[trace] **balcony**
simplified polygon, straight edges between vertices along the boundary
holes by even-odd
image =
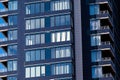
[[[108,67],[113,74],[117,73],[116,72],[115,67],[115,65],[112,60],[111,57],[106,57],[102,58],[102,59],[99,63],[98,61],[99,65],[103,65],[104,67]]]
[[[102,50],[104,51],[100,50],[96,50],[92,52],[92,65],[98,65],[104,67],[108,67],[112,73],[116,73],[115,66],[114,61],[113,63],[114,57],[110,52],[109,50]]]
[[[0,77],[6,75],[11,74],[15,74],[17,70],[17,61],[15,60],[4,60],[6,61],[1,61],[0,64]]]
[[[3,61],[9,59],[16,58],[17,52],[17,46],[15,45],[11,46],[1,46],[0,49],[0,61]]]
[[[95,72],[94,76],[93,74],[93,80],[114,80],[114,76],[115,74],[111,71],[110,67],[105,66],[101,66],[97,67],[96,65],[95,70],[95,71],[98,70],[98,72]],[[94,73],[94,72],[93,71],[93,73]]]
[[[0,0],[0,12],[7,12],[8,11],[17,10],[17,1],[15,0],[14,1],[8,0]]]
[[[103,23],[105,24],[106,21],[107,24],[106,25],[112,26],[113,28],[113,22],[112,15],[112,11],[107,5],[107,3],[103,3],[105,4],[91,4],[90,7],[90,11],[91,19],[96,18],[94,19],[104,20]],[[104,26],[104,25],[100,25],[103,26]]]
[[[110,0],[90,0],[90,4],[106,4],[108,8],[112,11],[112,5]]]
[[[92,29],[91,34],[100,34],[102,39],[110,41],[114,41],[114,37],[113,33],[110,28],[109,26],[100,26],[102,27],[95,29],[97,30],[93,30]],[[104,39],[107,38],[109,39]],[[106,43],[101,43],[104,44]]]

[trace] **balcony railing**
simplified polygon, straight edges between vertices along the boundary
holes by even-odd
[[[102,61],[110,61],[111,59],[111,57],[106,57],[102,58]]]
[[[1,25],[0,23],[0,27],[8,26],[8,23],[2,23]]]
[[[107,10],[103,10],[105,11],[100,11],[99,15],[100,14],[109,14],[109,11]]]
[[[110,41],[104,41],[106,42],[101,42],[101,45],[111,45]]]
[[[106,73],[105,75],[104,73],[102,77],[105,78],[112,77],[113,79],[113,75],[110,73]]]
[[[5,72],[7,72],[7,69],[6,68],[2,68],[1,70],[0,68],[0,73]]]
[[[0,39],[0,42],[7,41],[9,39],[5,38],[1,38],[3,39]]]
[[[6,66],[2,63],[0,63],[0,73],[5,72],[7,72],[7,70]]]
[[[0,53],[0,57],[4,57],[9,55],[6,53]]]
[[[110,26],[101,26],[100,28],[101,30],[106,29],[110,29]]]
[[[0,12],[4,12],[9,10],[8,9],[0,9]]]

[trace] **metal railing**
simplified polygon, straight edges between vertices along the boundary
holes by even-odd
[[[106,42],[101,42],[101,45],[111,45],[111,42],[109,41],[104,41]]]
[[[111,57],[105,57],[101,59],[104,61],[110,61],[111,59]]]
[[[109,11],[107,10],[103,10],[102,12],[101,10],[99,14],[109,14]]]
[[[105,75],[104,73],[102,77],[109,78],[107,77],[112,77],[114,76],[110,73],[106,73]]]

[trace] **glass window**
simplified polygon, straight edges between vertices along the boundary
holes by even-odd
[[[26,74],[25,77],[28,78],[30,77],[30,72],[31,74],[30,69],[31,68],[26,68],[25,70]]]
[[[56,26],[59,26],[60,24],[60,16],[56,16],[55,19],[56,24],[55,22]]]
[[[44,60],[45,58],[45,50],[41,50],[41,60]]]
[[[60,32],[52,33],[51,36],[51,42],[57,42],[68,41],[72,40],[70,38],[70,31],[63,31],[65,32]]]
[[[59,64],[54,64],[51,66],[52,68],[51,67],[52,71],[52,75],[56,75],[65,74],[70,74],[71,72],[71,66],[72,68],[71,63],[61,63]]]
[[[44,3],[36,2],[38,3],[34,3],[28,4],[26,6],[26,14],[37,14],[41,12],[44,12]]]
[[[17,61],[8,61],[8,65],[7,63],[8,67],[8,71],[13,71],[17,70]]]
[[[34,29],[35,27],[35,19],[32,19],[31,22],[31,29]]]
[[[100,20],[90,20],[90,26],[91,30],[96,30],[100,29]]]
[[[101,61],[102,57],[101,51],[91,51],[91,56],[92,62]]]
[[[36,19],[36,28],[35,26],[36,29],[40,28],[40,19]],[[26,29],[27,29],[27,28],[26,27]]]
[[[17,61],[13,61],[13,71],[17,70]]]
[[[40,8],[41,12],[44,12],[45,6],[44,8],[44,3],[41,3],[41,10]]]
[[[98,4],[92,4],[94,5],[90,5],[90,15],[95,15],[100,13],[100,9]]]
[[[52,1],[51,4],[51,10],[54,11],[63,10],[70,9],[70,1],[68,0],[58,0],[56,1]]]
[[[18,8],[18,1],[14,1],[16,0],[12,1],[9,1],[8,4],[8,9],[11,10],[17,10]]]
[[[12,71],[13,69],[13,65],[12,61],[9,61],[8,64],[8,71]]]
[[[43,34],[41,34],[41,44],[45,43],[45,35]]]
[[[57,49],[53,48],[51,50],[51,58],[56,58],[56,50]]]
[[[30,5],[26,5],[26,14],[31,14]]]
[[[71,55],[71,47],[66,47],[65,51],[66,49],[66,57],[70,57]]]
[[[8,31],[8,40],[16,40],[17,38],[17,30],[11,30],[13,31]]]
[[[17,16],[15,15],[12,15],[8,16],[8,21],[9,25],[16,25],[17,23]]]
[[[60,48],[56,48],[56,58],[59,58],[60,56]]]
[[[51,22],[51,27],[55,26],[55,19],[54,18],[56,17],[51,17],[50,20],[51,18],[50,22],[51,20],[50,24]]]
[[[36,42],[35,40],[36,44],[40,44],[40,35],[38,34],[36,34]]]
[[[60,25],[65,25],[66,23],[65,24],[66,20],[65,22],[65,18],[66,17],[62,16],[60,18],[61,22],[60,20]]]
[[[102,67],[92,67],[92,78],[98,78],[102,77]]]
[[[66,22],[65,20],[66,25],[70,25],[70,20],[71,22],[70,15],[66,15],[65,17],[67,18],[65,18]]]
[[[45,76],[45,66],[36,66],[32,67],[29,67],[25,68],[25,74],[26,72],[25,76],[26,78],[35,77]]]
[[[92,35],[91,38],[91,46],[96,46],[101,44],[101,37],[98,35]]]
[[[63,36],[61,40],[62,41],[66,41],[66,32],[62,32],[61,36],[62,35]]]
[[[43,18],[41,18],[41,23],[40,21],[41,27],[42,28],[46,27],[45,26],[45,19]]]
[[[45,18],[35,18],[37,19],[32,19],[26,20],[26,30],[36,29],[40,28],[44,28],[45,26]]]
[[[31,14],[34,14],[35,12],[35,4],[31,4],[31,8],[30,11],[31,9]]]
[[[61,57],[62,59],[65,55],[66,57],[65,52],[65,47],[63,47],[63,49],[62,47],[60,51],[61,55]]]
[[[36,77],[39,77],[40,75],[40,66],[36,67]]]
[[[65,46],[67,47],[61,47],[55,48],[51,48],[51,57],[54,58],[60,58],[71,57],[71,47],[69,47]]]
[[[18,54],[17,53],[17,45],[9,45],[8,48],[8,54],[9,56],[14,55]]]
[[[31,61],[35,61],[35,51],[31,51]]]
[[[26,53],[25,58],[25,60],[28,61],[34,61],[41,60],[45,60],[45,50],[43,49],[38,49],[36,50],[26,51],[25,55]]]
[[[31,24],[30,20],[26,20],[26,28],[27,30],[31,28],[31,25],[30,22]],[[37,21],[36,20],[36,22],[37,22]]]
[[[35,11],[36,9],[35,13],[39,13],[40,11],[40,3],[36,3],[35,6],[36,6]]]
[[[41,59],[40,56],[41,58],[40,51],[41,50],[36,50],[36,60],[40,60]]]
[[[61,41],[60,36],[61,38],[60,32],[57,32],[56,35],[56,42],[60,42]]]
[[[45,76],[45,66],[41,66],[41,76]]]
[[[67,31],[67,41],[70,41],[70,31]]]
[[[58,26],[70,25],[70,20],[71,22],[70,15],[63,15],[61,16],[55,16],[51,17],[51,27]]]
[[[31,56],[29,51],[27,51],[26,54],[26,61],[30,61],[30,56]]]
[[[26,38],[26,44],[27,46],[30,45],[42,44],[45,43],[45,34],[35,34],[33,35],[27,35]]]
[[[51,42],[55,42],[56,40],[55,41],[56,38],[55,33],[52,33],[52,38]]]
[[[35,77],[35,67],[31,67],[31,71],[30,74],[31,72],[31,77]]]

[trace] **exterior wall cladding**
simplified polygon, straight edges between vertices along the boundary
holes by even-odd
[[[119,38],[120,32],[119,24],[120,18],[120,11],[119,7],[120,1],[118,0],[0,0],[0,80],[120,80],[120,36]]]

